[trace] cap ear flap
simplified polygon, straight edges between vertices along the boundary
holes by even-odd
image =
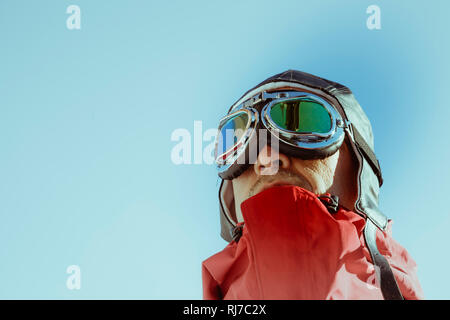
[[[234,194],[233,185],[231,181],[232,180],[223,180],[223,183],[220,192],[220,199],[224,212],[229,220],[234,224],[236,224],[235,204],[234,198]]]
[[[233,229],[237,222],[235,208],[234,194],[233,187],[231,180],[222,180],[221,185],[219,191],[220,213],[221,231],[221,235],[223,239],[229,242],[233,241],[232,234]]]

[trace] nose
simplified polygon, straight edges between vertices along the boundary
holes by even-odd
[[[267,145],[259,152],[259,153],[256,161],[254,165],[254,170],[257,175],[273,175],[277,173],[280,167],[284,169],[289,169],[291,165],[291,161],[289,157],[282,153],[281,153]]]

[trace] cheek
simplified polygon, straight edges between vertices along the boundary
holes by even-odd
[[[236,202],[239,204],[248,198],[249,191],[253,184],[256,179],[256,175],[253,169],[251,168],[250,168],[245,171],[238,177],[232,180],[233,189],[235,197]]]
[[[332,180],[334,176],[338,162],[339,158],[339,152],[336,152],[336,153],[329,157],[321,160],[319,160],[319,166],[323,173],[324,178],[330,179]]]
[[[324,159],[310,160],[295,159],[294,164],[295,169],[305,175],[312,185],[315,193],[319,194],[324,193],[329,189],[333,183],[336,168],[338,161],[339,155],[339,151],[334,154]]]

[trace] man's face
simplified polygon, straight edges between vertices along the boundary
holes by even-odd
[[[244,221],[240,207],[241,203],[250,197],[270,187],[281,185],[293,185],[301,187],[319,195],[328,192],[338,196],[340,204],[348,209],[352,210],[357,197],[356,176],[356,163],[349,150],[345,140],[340,149],[334,154],[324,159],[305,160],[298,158],[288,156],[282,153],[278,153],[268,146],[264,147],[260,152],[254,165],[249,168],[238,177],[232,180],[234,195],[237,221],[240,222]]]

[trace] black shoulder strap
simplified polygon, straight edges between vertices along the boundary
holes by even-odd
[[[378,282],[380,285],[383,296],[385,300],[403,300],[403,297],[395,279],[394,275],[390,266],[387,260],[379,251],[376,244],[376,234],[377,228],[373,222],[369,219],[366,219],[366,225],[364,231],[365,240],[371,255],[375,270]]]

